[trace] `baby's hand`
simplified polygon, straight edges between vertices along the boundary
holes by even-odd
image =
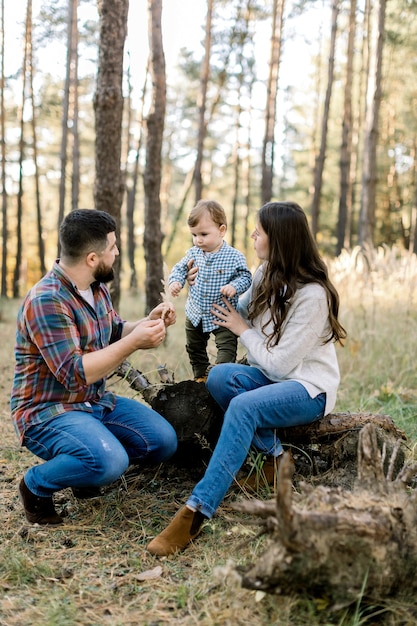
[[[178,296],[182,288],[181,283],[177,281],[175,281],[169,285],[169,288],[170,294],[174,297]]]
[[[231,298],[235,296],[236,294],[236,290],[232,285],[228,284],[229,285],[224,285],[220,290],[221,294],[225,296],[226,297]]]

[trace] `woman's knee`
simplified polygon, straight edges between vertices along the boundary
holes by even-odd
[[[233,397],[230,401],[229,406],[227,412],[229,420],[236,420],[239,422],[243,416],[251,416],[251,412],[248,408],[248,399],[243,397],[243,394],[240,394]]]
[[[206,387],[209,392],[214,398],[222,403],[224,395],[231,395],[229,394],[224,394],[231,376],[235,373],[236,368],[236,364],[232,363],[220,363],[210,369],[206,383]]]
[[[240,431],[243,431],[247,432],[249,430],[254,432],[258,426],[258,413],[257,408],[252,406],[247,397],[244,397],[244,394],[239,394],[231,399],[227,410],[224,416],[224,426],[227,425],[237,436]]]

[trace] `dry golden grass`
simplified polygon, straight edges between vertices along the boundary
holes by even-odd
[[[160,626],[165,625],[242,626],[338,624],[342,626],[379,623],[396,626],[417,623],[414,602],[389,602],[382,615],[370,617],[375,610],[359,606],[346,613],[331,613],[325,598],[282,597],[241,589],[233,565],[251,562],[266,548],[266,539],[256,537],[257,528],[230,507],[238,492],[228,495],[219,512],[205,527],[202,538],[176,558],[157,559],[146,552],[146,544],[166,523],[188,495],[200,473],[180,471],[168,465],[140,472],[132,469],[117,483],[109,487],[101,499],[77,501],[69,489],[57,495],[57,507],[67,512],[66,522],[62,527],[51,529],[27,525],[15,490],[20,477],[37,460],[27,451],[19,447],[9,417],[9,401],[13,364],[14,322],[17,302],[4,302],[1,306],[0,336],[3,358],[0,368],[0,420],[1,430],[0,459],[0,626]],[[350,334],[345,348],[339,350],[342,378],[337,410],[365,410],[388,413],[410,435],[410,451],[416,438],[417,386],[414,358],[417,348],[415,297],[417,266],[415,257],[397,251],[386,250],[375,253],[367,270],[359,253],[346,254],[330,264],[332,276],[341,293],[342,320]],[[182,295],[176,302],[180,320],[161,349],[136,354],[131,362],[153,381],[158,381],[157,366],[165,363],[177,381],[190,377],[190,368],[184,346],[183,312],[184,299]],[[143,310],[143,297],[123,296],[121,311],[127,317],[140,316]],[[122,381],[112,377],[110,384],[123,393],[135,395]]]
[[[338,350],[342,378],[338,396],[337,410],[388,412],[413,439],[417,439],[417,424],[415,418],[417,411],[417,370],[415,366],[415,356],[417,348],[417,256],[396,249],[380,248],[365,258],[359,250],[354,250],[352,254],[345,253],[330,264],[331,274],[341,294],[341,318],[348,331],[348,337],[345,348]]]

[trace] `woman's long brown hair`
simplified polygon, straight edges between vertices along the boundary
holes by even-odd
[[[326,291],[328,300],[330,332],[328,336],[323,338],[324,343],[332,341],[338,342],[342,345],[347,333],[338,320],[339,308],[339,297],[336,289],[328,277],[327,267],[320,255],[315,241],[310,230],[306,216],[300,206],[292,202],[271,202],[264,205],[258,212],[259,223],[268,237],[269,247],[269,258],[264,264],[264,277],[254,290],[252,301],[249,308],[249,320],[253,319],[269,311],[274,330],[273,334],[268,340],[268,347],[275,346],[279,340],[282,326],[294,295],[300,286],[310,283],[319,283]]]

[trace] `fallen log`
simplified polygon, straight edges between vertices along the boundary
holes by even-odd
[[[366,424],[374,425],[379,448],[383,451],[383,469],[387,473],[391,462],[391,475],[397,475],[403,466],[407,453],[407,438],[404,432],[397,427],[389,415],[366,413],[335,413],[327,415],[313,424],[284,429],[277,429],[277,433],[286,448],[292,451],[296,469],[295,482],[307,477],[323,484],[351,489],[356,477],[358,460],[357,455],[360,432]]]
[[[277,435],[283,443],[285,449],[291,449],[296,466],[296,480],[312,476],[329,485],[336,485],[351,488],[357,472],[357,453],[359,433],[365,424],[371,423],[376,426],[378,441],[386,451],[384,462],[387,463],[399,439],[403,443],[396,452],[394,469],[397,473],[404,463],[406,438],[405,432],[398,429],[390,416],[368,413],[333,413],[311,424],[276,430]],[[152,385],[147,378],[126,361],[118,369],[115,374],[126,381],[132,389],[139,392],[148,404],[167,419],[176,430],[179,443],[178,450],[171,462],[181,466],[205,466],[217,441],[223,418],[221,410],[208,392],[204,384],[189,380],[175,383],[163,365],[158,368],[162,383]]]
[[[349,491],[338,487],[314,486],[306,483],[299,484],[300,491],[296,494],[292,483],[294,468],[290,455],[286,452],[278,471],[277,498],[268,501],[248,500],[235,504],[235,509],[259,517],[263,531],[269,535],[270,541],[264,554],[252,565],[237,568],[243,587],[286,595],[297,593],[327,598],[336,609],[360,599],[374,603],[402,594],[410,598],[417,589],[417,491],[406,489],[417,472],[417,463],[405,464],[396,477],[384,472],[384,451],[379,447],[375,423],[370,422],[363,427],[359,435],[357,476],[353,489]]]
[[[370,422],[384,430],[384,431],[404,440],[406,439],[405,433],[396,426],[391,417],[380,414],[374,414],[366,412],[356,413],[343,412],[343,413],[330,414],[317,421],[307,425],[279,429],[279,435],[282,440],[291,440],[294,444],[310,442],[311,443],[323,443],[331,441],[338,437],[345,432],[360,431],[364,425]]]

